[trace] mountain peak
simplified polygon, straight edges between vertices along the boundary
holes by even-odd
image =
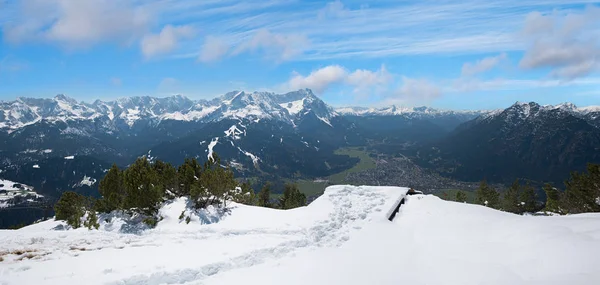
[[[72,104],[76,104],[79,102],[73,98],[67,96],[63,94],[57,94],[54,98],[55,101],[60,101],[67,102]]]
[[[525,102],[517,101],[508,109],[515,107],[523,107],[527,106],[532,107],[538,107],[541,106],[537,103],[532,101],[530,102]]]

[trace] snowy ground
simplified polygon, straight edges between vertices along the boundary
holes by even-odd
[[[135,234],[122,233],[118,222],[104,223],[99,231],[83,229],[63,231],[53,229],[60,223],[49,221],[14,231],[0,231],[0,242],[3,253],[0,265],[0,284],[317,284],[595,284],[600,284],[600,213],[562,217],[525,217],[499,212],[478,206],[446,202],[432,196],[410,196],[393,223],[387,220],[388,213],[405,193],[407,188],[334,186],[327,189],[325,194],[307,207],[284,211],[237,205],[225,217],[210,211],[187,224],[178,218],[186,206],[183,198],[165,206],[161,212],[165,219],[154,229]]]
[[[22,198],[26,198],[22,202],[35,202],[35,200],[44,197],[35,192],[32,187],[24,184],[0,178],[0,208],[4,208],[16,205],[15,204],[15,199]]]

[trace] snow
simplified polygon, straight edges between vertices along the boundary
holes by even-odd
[[[324,195],[306,207],[286,211],[232,204],[231,210],[225,213],[214,208],[192,214],[185,199],[177,199],[163,207],[160,212],[163,217],[155,229],[126,234],[136,230],[124,217],[115,217],[107,224],[101,216],[101,228],[97,231],[82,229],[64,231],[52,229],[61,228],[62,222],[47,221],[15,231],[0,231],[0,241],[5,251],[26,250],[31,252],[32,258],[19,260],[19,255],[5,254],[0,265],[0,283],[5,284],[182,284],[187,282],[198,284],[212,275],[235,271],[301,252],[340,246],[369,222],[386,220],[385,213],[393,204],[394,200],[406,193],[407,188],[387,187],[356,187],[336,186],[328,189]],[[187,224],[178,218],[183,211],[185,215],[191,214],[191,222]]]
[[[81,181],[73,186],[73,188],[80,186],[90,186],[94,185],[97,181],[95,178],[87,177],[89,176],[85,175],[84,176]]]
[[[213,149],[216,145],[218,142],[219,137],[215,137],[209,144],[207,150],[208,148],[208,153],[207,158],[208,160],[212,160],[213,158]]]
[[[238,150],[245,155],[251,158],[252,160],[254,165],[257,166],[258,163],[261,159],[257,156],[249,152],[243,150],[239,147],[238,146]]]
[[[14,191],[26,189],[30,189],[32,187],[23,184],[21,183],[16,182],[4,179],[0,179],[0,185],[0,190],[10,191]],[[17,184],[21,185],[21,188],[15,187],[16,183]]]
[[[325,123],[330,126],[333,127],[329,120],[328,119],[323,117],[317,116],[317,118]]]
[[[35,192],[32,187],[24,184],[0,178],[0,208],[4,208],[12,206],[15,204],[14,198],[21,197],[30,197],[39,198],[44,197]]]
[[[64,226],[61,222],[47,221],[14,231],[0,231],[4,262],[0,262],[0,284],[296,284],[596,284],[600,277],[597,267],[600,261],[600,214],[546,217],[513,215],[478,206],[443,201],[433,196],[409,196],[392,223],[387,218],[409,189],[399,187],[331,186],[309,206],[286,211],[241,205],[232,203],[230,212],[214,208],[198,211],[191,210],[185,197],[165,204],[159,212],[163,218],[155,229],[147,230],[132,218],[125,215],[111,214],[107,223],[102,216],[100,230],[55,230]],[[179,218],[182,213],[192,221],[188,224]],[[29,251],[21,255],[10,253],[16,250]]]
[[[209,106],[207,107],[203,107],[199,110],[192,110],[184,113],[177,111],[173,113],[166,113],[159,117],[163,120],[168,119],[172,120],[183,121],[194,121],[202,119],[217,110],[219,106]]]
[[[58,96],[53,99],[31,100],[18,99],[10,102],[0,102],[0,112],[3,112],[4,118],[0,122],[0,128],[9,133],[26,126],[45,120],[51,122],[66,122],[78,120],[94,120],[102,117],[102,126],[109,129],[114,128],[114,122],[121,120],[131,128],[137,121],[144,120],[155,123],[159,123],[164,120],[189,121],[197,121],[201,122],[216,121],[227,118],[242,119],[258,123],[262,119],[275,119],[287,122],[293,119],[305,109],[307,104],[312,104],[316,99],[304,93],[304,98],[294,96],[291,102],[283,102],[284,98],[277,94],[265,92],[244,93],[240,91],[211,101],[200,100],[196,101],[180,98],[173,100],[166,98],[138,97],[123,98],[105,102],[98,100],[91,104],[74,100],[65,96]],[[87,135],[85,131],[69,128],[63,134]],[[337,115],[331,109],[327,117]],[[57,108],[45,108],[46,104],[51,104]]]
[[[127,124],[131,127],[132,127],[135,122],[140,119],[141,119],[139,107],[136,106],[134,109],[126,109],[121,115],[125,120]]]
[[[443,201],[433,196],[411,196],[393,222],[377,221],[368,224],[345,244],[338,248],[299,252],[294,257],[288,256],[252,267],[215,275],[205,280],[203,284],[236,284],[242,281],[246,284],[280,284],[282,279],[288,284],[597,284],[600,279],[600,272],[596,269],[600,261],[600,214],[591,214],[555,217],[518,216],[489,209],[484,207]]]
[[[443,110],[426,107],[405,107],[392,105],[387,107],[380,108],[352,107],[346,107],[336,108],[335,112],[342,115],[365,116],[401,116],[406,115],[419,117],[423,115],[428,116],[435,116],[451,114],[461,114],[482,115],[487,113],[490,111],[482,110],[475,111],[469,110]]]
[[[73,160],[74,158],[74,156],[67,156],[63,158],[66,160]]]
[[[246,135],[245,129],[244,131],[243,131],[238,128],[237,127],[236,125],[232,125],[228,130],[224,131],[226,137],[231,137],[235,140],[236,140],[240,139],[242,134]]]
[[[586,107],[582,107],[578,108],[579,111],[585,114],[592,112],[600,112],[600,106],[588,106]]]
[[[288,111],[290,115],[295,115],[299,113],[304,107],[304,99],[305,101],[304,97],[303,99],[286,103],[280,104],[280,106],[284,108]]]

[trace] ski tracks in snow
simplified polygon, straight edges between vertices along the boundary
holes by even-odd
[[[171,271],[161,271],[148,275],[138,275],[114,282],[108,283],[112,285],[141,285],[180,284],[192,282],[199,282],[203,279],[223,272],[252,266],[293,254],[297,250],[305,248],[332,247],[338,247],[348,240],[352,231],[360,230],[363,224],[375,217],[384,218],[383,209],[387,196],[371,189],[361,187],[359,188],[338,186],[337,191],[330,191],[325,194],[328,202],[332,204],[333,208],[329,215],[312,226],[300,231],[296,230],[283,229],[279,231],[253,231],[230,233],[232,234],[255,235],[262,235],[267,234],[284,236],[290,240],[268,247],[253,250],[240,255],[234,256],[222,262],[215,262],[191,268]]]

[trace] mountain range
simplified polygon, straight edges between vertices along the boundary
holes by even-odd
[[[235,91],[211,100],[192,100],[181,95],[164,98],[132,97],[108,101],[81,102],[63,95],[45,99],[23,98],[8,102],[0,102],[0,177],[33,186],[39,193],[52,197],[67,189],[93,194],[98,184],[84,181],[98,181],[112,163],[124,167],[141,155],[178,165],[187,157],[197,157],[201,162],[218,153],[224,163],[231,165],[239,176],[261,180],[296,179],[317,179],[347,170],[358,163],[359,158],[336,154],[335,150],[346,147],[361,147],[373,155],[393,156],[399,154],[405,155],[417,163],[452,178],[469,181],[477,181],[483,178],[503,183],[515,178],[558,181],[568,175],[568,171],[583,169],[586,162],[600,162],[600,107],[579,108],[571,104],[544,106],[533,103],[517,103],[504,110],[460,111],[439,110],[427,107],[408,108],[393,106],[381,108],[348,107],[335,109],[306,89],[282,94]]]
[[[600,129],[598,123],[600,116],[600,108],[596,107],[578,108],[572,104],[562,104],[554,106],[543,106],[533,102],[525,103],[517,102],[509,108],[488,113],[461,125],[442,139],[432,143],[427,147],[420,148],[417,154],[418,160],[425,165],[458,179],[467,180],[486,178],[493,181],[508,183],[513,179],[520,178],[554,183],[559,186],[571,171],[584,171],[586,163],[600,162]]]

